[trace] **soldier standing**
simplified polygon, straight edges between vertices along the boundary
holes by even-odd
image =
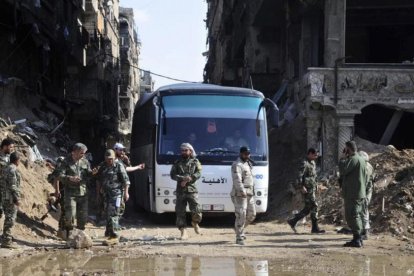
[[[244,146],[240,148],[240,156],[232,165],[232,173],[233,185],[231,193],[230,193],[232,201],[235,207],[235,222],[236,244],[244,245],[246,227],[253,222],[256,216],[256,213],[254,197],[254,186],[252,170],[252,164],[250,160],[250,149]]]
[[[120,210],[122,197],[124,198],[125,202],[129,200],[129,191],[130,181],[123,164],[116,160],[115,152],[110,149],[105,152],[105,161],[100,166],[97,175],[99,185],[105,197],[106,221],[105,237],[107,237],[111,240],[118,240],[118,235],[116,231],[119,227]]]
[[[17,246],[12,243],[12,238],[11,231],[15,223],[17,215],[17,209],[20,204],[20,181],[21,177],[19,171],[16,169],[20,162],[20,156],[17,152],[13,152],[10,156],[10,164],[4,170],[4,176],[5,180],[2,185],[3,195],[2,204],[5,216],[1,246],[1,247],[6,248],[17,248]]]
[[[2,185],[2,182],[5,181],[3,173],[3,171],[9,164],[9,159],[10,155],[13,151],[14,147],[14,142],[10,139],[6,138],[1,142],[0,149],[0,185]],[[0,190],[0,218],[2,217],[3,213],[3,208],[1,203],[2,193],[1,188]]]
[[[200,233],[199,223],[202,221],[202,214],[200,206],[198,202],[198,193],[196,185],[196,181],[201,177],[201,172],[202,168],[200,162],[196,158],[196,154],[191,144],[187,143],[183,143],[181,146],[181,159],[177,160],[172,167],[170,173],[171,179],[177,181],[176,196],[176,204],[175,208],[176,212],[176,224],[180,231],[182,240],[187,239],[186,225],[187,227],[186,218],[186,208],[188,203],[192,216],[192,225],[197,235]]]
[[[366,162],[366,197],[365,197],[363,209],[362,213],[362,217],[363,229],[361,235],[363,240],[367,240],[370,227],[369,208],[369,204],[371,200],[373,192],[373,184],[375,177],[374,169],[373,167],[369,162],[369,156],[366,152],[362,151],[358,152],[361,156]]]
[[[65,216],[65,228],[67,232],[67,237],[69,237],[70,232],[74,227],[74,219],[76,216],[77,224],[77,229],[84,230],[87,222],[88,208],[87,183],[89,178],[92,176],[92,171],[90,167],[89,161],[84,158],[87,148],[83,143],[77,143],[73,146],[71,154],[64,159],[58,169],[59,178],[64,186],[64,190],[65,196],[64,200]]]
[[[313,148],[309,148],[307,152],[307,158],[303,161],[301,166],[299,170],[296,187],[300,189],[300,190],[304,196],[304,201],[305,205],[303,209],[291,219],[288,220],[288,223],[294,232],[297,233],[296,226],[297,222],[305,217],[310,213],[312,225],[311,233],[325,233],[325,230],[321,230],[318,225],[318,205],[316,201],[317,182],[316,181],[316,166],[315,161],[318,157],[318,152]]]
[[[366,162],[357,152],[357,147],[355,141],[347,141],[339,165],[339,169],[341,180],[342,193],[344,198],[345,212],[345,217],[347,222],[353,233],[353,238],[351,241],[344,244],[345,247],[362,247],[363,245],[361,234],[363,229],[362,220],[362,208],[363,208],[366,196]]]

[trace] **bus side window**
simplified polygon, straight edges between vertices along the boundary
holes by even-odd
[[[163,140],[162,149],[162,154],[167,154],[172,155],[174,154],[176,150],[175,141],[171,139],[165,139]]]

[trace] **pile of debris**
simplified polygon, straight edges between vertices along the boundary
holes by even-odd
[[[373,232],[388,232],[403,237],[407,237],[414,238],[414,214],[413,210],[414,206],[414,150],[410,149],[398,150],[391,146],[384,147],[373,144],[371,147],[364,146],[359,147],[370,154],[371,158],[370,162],[374,167],[376,176],[374,186],[374,192],[370,206],[371,226]],[[337,178],[333,178],[321,184],[322,188],[318,195],[320,202],[320,211],[321,219],[326,223],[332,223],[343,226],[344,222],[343,208],[337,206],[343,206],[341,194]],[[371,152],[370,149],[376,149]]]
[[[50,195],[53,191],[52,185],[47,182],[47,177],[50,173],[57,157],[67,153],[66,146],[71,143],[70,139],[62,133],[60,129],[52,126],[36,117],[32,112],[27,118],[15,120],[0,118],[0,141],[6,138],[13,140],[15,144],[15,150],[22,154],[21,165],[19,169],[22,176],[21,181],[21,205],[19,209],[17,223],[14,230],[14,235],[17,239],[34,241],[40,238],[53,237],[55,229],[42,220],[49,211],[49,203]],[[3,218],[0,223],[2,227]],[[31,113],[27,109],[26,112]]]

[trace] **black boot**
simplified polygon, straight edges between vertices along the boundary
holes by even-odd
[[[312,228],[311,233],[315,234],[319,234],[327,232],[326,231],[319,228],[317,219],[313,219],[312,222]]]
[[[369,230],[368,229],[364,229],[361,234],[362,241],[363,240],[368,240],[368,236]]]
[[[290,219],[287,221],[291,228],[294,232],[295,233],[297,234],[296,225],[299,220],[303,218],[299,217],[301,216],[295,215],[295,217],[294,217],[291,219]]]
[[[359,234],[355,234],[354,233],[353,238],[351,241],[344,244],[344,247],[354,247],[359,248],[363,246],[362,239],[361,240],[361,235]]]

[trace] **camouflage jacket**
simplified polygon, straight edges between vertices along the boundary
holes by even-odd
[[[171,169],[170,175],[171,179],[177,181],[177,186],[176,190],[177,194],[180,193],[197,193],[196,181],[201,177],[202,166],[198,159],[194,158],[185,159],[181,159],[176,161]],[[191,176],[191,181],[187,183],[185,187],[181,187],[181,183],[186,176]]]
[[[83,158],[78,161],[74,161],[71,155],[69,155],[62,161],[60,165],[56,168],[59,179],[65,187],[65,195],[72,196],[82,196],[86,195],[87,191],[87,182],[91,179],[92,175],[92,171],[90,167],[89,161]],[[79,176],[81,180],[78,184],[69,180],[70,176]]]
[[[316,187],[316,175],[317,177],[316,170],[316,164],[314,160],[310,161],[306,158],[301,164],[299,169],[298,172],[297,184],[297,188],[305,187],[308,191],[308,192],[312,192]]]
[[[130,181],[124,166],[121,162],[115,160],[113,166],[107,166],[106,162],[102,162],[99,166],[98,172],[96,176],[101,185],[101,187],[105,193],[109,197],[115,197],[121,195],[126,188],[126,186],[130,185]]]
[[[231,193],[231,196],[240,196],[242,192],[248,195],[253,195],[253,191],[254,185],[252,170],[252,164],[248,161],[244,161],[239,158],[232,164],[232,173],[233,185]]]
[[[10,154],[5,154],[2,152],[0,152],[0,184],[2,180],[4,175],[4,170],[8,167],[9,163]]]
[[[20,200],[20,183],[21,177],[19,172],[15,164],[9,164],[4,170],[4,180],[2,185],[3,195],[2,194],[3,203],[7,203],[8,202],[11,204],[15,203]]]

